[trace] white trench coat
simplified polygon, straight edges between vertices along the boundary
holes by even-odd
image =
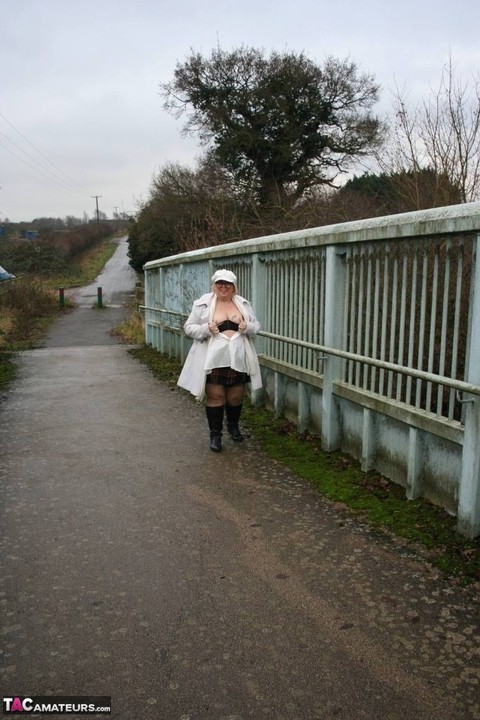
[[[204,295],[195,301],[189,317],[184,325],[184,332],[194,341],[186,359],[177,383],[181,387],[189,391],[199,400],[203,398],[208,367],[209,351],[213,337],[208,328],[208,323],[212,321],[215,304],[215,296],[213,292]],[[257,334],[261,326],[255,316],[251,305],[248,300],[238,295],[234,295],[232,300],[247,323],[247,327],[244,333],[236,333],[230,340],[230,351],[231,367],[249,373],[251,380],[252,389],[257,390],[262,386],[261,374],[256,351],[249,338]]]

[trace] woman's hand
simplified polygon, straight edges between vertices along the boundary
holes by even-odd
[[[218,334],[219,330],[216,322],[209,322],[208,325],[208,329],[212,335]]]
[[[239,330],[242,334],[243,333],[246,331],[247,327],[247,322],[244,320],[242,320],[239,324]]]

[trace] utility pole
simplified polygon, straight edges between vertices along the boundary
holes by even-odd
[[[99,214],[98,199],[102,197],[103,196],[94,195],[96,196],[91,196],[91,197],[96,199],[96,208],[97,224],[99,224]]]

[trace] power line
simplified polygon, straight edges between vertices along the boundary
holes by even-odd
[[[73,191],[71,187],[69,187],[65,184],[47,175],[38,168],[28,162],[23,158],[19,155],[8,148],[0,142],[0,147],[4,150],[12,155],[38,173],[44,178],[69,191]],[[73,192],[79,192],[77,189]]]
[[[0,111],[0,117],[21,136],[23,140],[29,145],[50,165],[68,180],[72,185],[77,187],[80,191],[84,192],[84,189],[80,186],[62,170],[59,168],[45,155],[10,121]]]
[[[25,151],[25,150],[3,133],[0,133],[0,135],[16,148],[28,158],[37,165],[50,175],[52,176],[54,180],[60,183],[65,187],[75,192],[81,192],[76,188],[72,186],[68,187],[62,177],[57,174],[53,173],[46,165],[40,162],[34,157]],[[9,151],[21,160],[27,162],[11,151]],[[9,150],[6,146],[2,145],[3,148],[8,152]]]

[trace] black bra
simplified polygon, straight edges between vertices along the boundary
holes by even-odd
[[[230,320],[226,320],[219,323],[217,324],[218,330],[221,332],[228,330],[238,331],[239,325],[239,324],[234,322]]]

